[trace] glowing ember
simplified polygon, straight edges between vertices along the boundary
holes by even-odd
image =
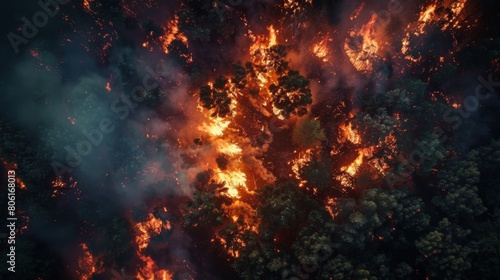
[[[18,177],[16,177],[16,185],[21,189],[26,189],[26,186],[24,182]]]
[[[295,177],[299,182],[299,186],[303,186],[307,181],[301,178],[300,175],[300,171],[305,165],[311,161],[313,153],[312,154],[312,149],[307,149],[306,151],[300,152],[298,157],[290,163],[288,163],[292,165],[292,170],[295,175]]]
[[[350,165],[342,167],[341,170],[342,171],[347,173],[352,176],[354,176],[356,173],[359,167],[363,162],[363,158],[364,156],[363,152],[360,152],[358,156]]]
[[[86,11],[88,12],[92,12],[92,10],[90,6],[90,4],[95,0],[83,0],[83,5]]]
[[[53,190],[52,197],[55,197],[64,190],[67,189],[71,189],[75,187],[78,183],[77,181],[74,181],[72,177],[69,178],[68,183],[63,180],[62,176],[57,176],[55,180],[53,181],[52,182]]]
[[[354,10],[350,16],[350,20],[353,20],[357,18],[365,6],[365,4],[366,3],[362,2],[359,7]]]
[[[460,27],[459,24],[460,20],[460,15],[465,7],[467,0],[459,0],[447,5],[438,1],[433,1],[435,2],[423,7],[422,8],[419,17],[416,23],[411,23],[407,25],[405,37],[402,40],[402,46],[401,51],[403,54],[407,54],[408,51],[410,47],[410,39],[411,35],[416,36],[420,36],[425,33],[426,27],[430,24],[441,24],[441,30],[447,30],[450,26],[456,28]],[[436,14],[439,8],[447,8],[451,13],[451,18],[447,21],[442,21],[442,15]],[[421,59],[410,55],[405,55],[407,56],[405,58],[412,61],[418,61]],[[444,5],[446,6],[437,6],[439,5]]]
[[[96,260],[90,252],[88,248],[87,244],[82,243],[80,246],[83,251],[83,255],[78,258],[78,266],[79,268],[77,272],[82,280],[92,279],[91,278],[96,271],[95,264],[96,264]]]
[[[436,9],[436,5],[434,4],[432,5],[431,5],[421,12],[420,16],[418,20],[418,30],[414,32],[416,33],[414,34],[422,34],[424,31],[424,29],[428,22],[429,22],[432,20],[434,13]]]
[[[343,166],[341,169],[342,172],[346,172],[348,174],[352,177],[357,173],[357,171],[363,162],[363,158],[373,152],[373,148],[359,148],[359,153],[357,157],[353,162],[346,166]],[[344,143],[346,140],[354,144],[361,144],[361,138],[359,134],[356,130],[352,128],[352,123],[347,123],[349,124],[340,126],[340,129],[342,133],[338,143]],[[341,179],[341,181],[344,186],[348,185],[346,180]]]

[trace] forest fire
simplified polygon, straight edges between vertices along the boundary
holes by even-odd
[[[135,223],[134,227],[136,231],[135,241],[137,245],[137,249],[136,254],[140,262],[140,264],[136,275],[136,279],[151,280],[162,279],[172,279],[172,275],[167,269],[160,269],[152,257],[146,254],[145,251],[149,245],[152,237],[158,236],[164,233],[172,230],[172,226],[169,220],[156,217],[153,213],[148,213],[144,221]],[[155,214],[161,216],[165,216],[168,212],[167,208],[163,207]]]
[[[16,177],[16,182],[17,186],[21,189],[26,189],[26,184],[22,181],[20,177]]]
[[[500,154],[498,103],[494,92],[500,70],[498,55],[500,36],[494,27],[494,5],[482,0],[424,0],[410,3],[355,1],[259,1],[253,4],[239,1],[119,1],[85,0],[58,9],[66,26],[55,28],[60,22],[54,19],[37,38],[24,42],[28,28],[21,25],[7,36],[22,61],[13,63],[7,58],[8,74],[0,83],[8,98],[24,106],[5,106],[0,121],[0,157],[5,170],[15,169],[18,191],[16,210],[19,264],[33,263],[33,272],[19,272],[22,279],[200,279],[404,279],[494,279],[496,265],[494,229],[498,228],[498,185],[495,168]],[[69,248],[77,250],[73,257],[68,257]],[[51,262],[37,257],[44,254]],[[66,267],[63,275],[56,269]]]
[[[96,260],[92,254],[91,254],[87,245],[87,244],[83,243],[79,245],[82,251],[83,251],[83,255],[78,258],[78,267],[79,267],[77,272],[82,280],[89,280],[97,271],[95,266],[96,264]]]
[[[327,44],[329,40],[325,38],[321,41],[313,46],[312,51],[316,57],[317,57],[323,61],[324,62],[328,62],[329,60],[328,56],[329,54]]]
[[[345,142],[346,140],[354,144],[360,144],[361,140],[360,136],[357,132],[357,131],[352,128],[352,125],[350,121],[349,123],[342,125],[339,127],[341,132],[343,132],[339,135],[342,136],[337,140],[340,142]]]
[[[180,32],[178,27],[179,21],[177,16],[174,16],[176,17],[167,23],[169,24],[165,27],[164,32],[165,30],[165,35],[159,38],[163,39],[163,43],[164,51],[167,55],[169,52],[169,47],[172,43],[175,40],[179,40],[187,46],[188,42],[188,40],[186,36]]]
[[[158,267],[154,261],[152,260],[150,256],[139,255],[140,260],[144,263],[144,264],[138,271],[136,275],[136,279],[141,280],[171,280],[173,279],[173,275],[167,270],[163,269],[158,269]]]
[[[378,57],[377,54],[379,48],[379,44],[376,40],[376,35],[375,26],[377,19],[377,14],[374,13],[366,24],[363,25],[359,31],[351,30],[349,33],[349,37],[345,39],[344,49],[352,64],[359,72],[369,72],[373,70],[373,61]]]
[[[52,196],[54,198],[59,194],[63,192],[64,190],[73,189],[77,186],[78,182],[76,181],[71,177],[67,180],[63,179],[62,176],[57,176],[53,182],[52,180],[52,185],[53,189]]]
[[[307,181],[301,178],[300,173],[300,172],[304,165],[311,161],[313,153],[313,149],[308,149],[304,151],[300,151],[297,158],[291,162],[289,162],[289,163],[294,174],[296,179],[299,181],[299,186],[302,187]]]
[[[441,25],[440,30],[444,31],[451,27],[452,28],[460,28],[460,16],[466,6],[467,0],[458,0],[456,1],[448,2],[448,6],[438,1],[422,7],[417,21],[413,23],[409,23],[406,29],[406,35],[402,40],[402,45],[401,52],[406,55],[406,59],[416,62],[421,59],[407,53],[410,48],[410,41],[414,38],[422,37],[429,25]],[[442,11],[449,11],[448,15]],[[447,20],[443,21],[443,17],[447,17]]]
[[[221,136],[223,135],[225,130],[227,129],[231,122],[230,120],[225,120],[222,118],[213,118],[215,119],[211,119],[204,123],[200,126],[198,128],[200,131],[205,132],[214,137]]]
[[[238,198],[240,197],[238,189],[241,188],[246,189],[246,174],[239,170],[234,170],[230,171],[226,170],[220,170],[219,168],[215,168],[215,178],[218,183],[224,183],[228,189],[228,193],[231,197]]]
[[[151,236],[158,235],[164,230],[171,230],[171,225],[169,221],[164,221],[160,219],[155,217],[152,213],[149,213],[146,221],[137,223],[135,226],[139,234],[136,237],[136,242],[140,251],[141,251],[147,248],[150,242]]]

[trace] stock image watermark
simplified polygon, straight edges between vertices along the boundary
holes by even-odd
[[[7,211],[6,226],[8,230],[7,239],[8,248],[7,252],[7,261],[8,267],[7,269],[11,272],[15,272],[16,260],[16,223],[17,219],[16,214],[16,174],[14,170],[9,170],[7,173],[7,188],[8,192],[7,196],[8,200],[7,205]]]
[[[16,55],[19,51],[19,46],[22,44],[29,44],[29,39],[33,39],[39,32],[39,28],[45,27],[49,23],[49,18],[53,18],[59,13],[60,9],[60,5],[64,5],[68,4],[71,0],[39,0],[38,4],[41,9],[33,14],[31,20],[26,17],[22,17],[21,20],[23,24],[20,28],[20,33],[10,32],[6,35]]]
[[[469,118],[473,112],[477,111],[481,101],[484,101],[491,97],[495,90],[496,87],[500,87],[500,81],[493,81],[492,74],[489,74],[487,81],[481,74],[476,78],[479,82],[475,89],[474,94],[470,94],[464,98],[462,105],[458,108],[450,109],[445,112],[442,117],[445,122],[451,124],[452,130],[458,130],[462,124],[464,119]],[[414,143],[417,147],[405,158],[402,154],[399,159],[403,165],[402,169],[398,172],[390,172],[385,177],[387,183],[392,186],[397,183],[402,182],[407,178],[414,173],[418,166],[423,163],[424,160],[430,156],[429,148],[417,140],[414,140]],[[441,145],[442,144],[449,139],[445,132],[442,128],[437,128],[432,132]]]

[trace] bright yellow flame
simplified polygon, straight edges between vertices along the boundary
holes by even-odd
[[[226,120],[222,118],[212,118],[208,123],[204,123],[200,126],[198,128],[199,130],[207,133],[211,135],[212,136],[221,136],[225,133],[224,132],[228,127],[231,122],[232,121]]]
[[[245,173],[239,170],[225,170],[223,171],[218,168],[215,168],[215,174],[214,176],[217,183],[224,183],[226,188],[228,188],[228,195],[234,198],[240,198],[238,189],[241,188],[247,190],[246,183],[247,178]]]
[[[327,55],[329,54],[327,46],[327,42],[328,40],[326,38],[321,41],[320,42],[313,45],[313,51],[314,55],[320,59],[322,59],[323,62],[328,62],[328,58]]]
[[[339,142],[345,142],[345,140],[347,140],[354,144],[358,144],[361,143],[361,138],[360,136],[355,129],[352,128],[352,124],[350,122],[346,125],[341,125],[340,128],[342,132],[341,136],[342,136],[340,140],[339,138]]]
[[[238,155],[236,154],[241,154],[242,150],[238,145],[232,143],[222,142],[221,142],[217,148],[217,150],[221,153],[231,156]]]
[[[350,165],[342,167],[341,170],[342,171],[347,173],[352,176],[354,176],[356,173],[359,167],[363,162],[363,159],[364,155],[361,151],[358,156]]]

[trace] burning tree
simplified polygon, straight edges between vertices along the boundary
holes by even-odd
[[[300,75],[298,71],[289,70],[286,75],[278,78],[278,84],[273,83],[269,87],[269,89],[272,94],[272,101],[274,106],[279,109],[281,115],[287,118],[291,115],[304,116],[307,112],[307,108],[306,106],[312,103],[312,98],[311,91],[308,87],[311,81]]]
[[[231,106],[231,99],[229,96],[229,89],[228,80],[222,76],[216,78],[214,85],[210,84],[207,86],[202,86],[199,93],[200,101],[204,108],[212,111],[211,117],[219,117],[223,118],[227,116],[231,113],[230,104]]]
[[[3,94],[0,122],[0,159],[5,169],[16,170],[19,196],[18,263],[20,279],[120,278],[128,271],[137,279],[280,279],[284,278],[335,279],[497,279],[500,184],[498,178],[499,150],[499,102],[494,90],[500,68],[498,30],[494,29],[496,12],[487,1],[458,0],[411,3],[400,13],[392,0],[386,11],[370,13],[379,6],[369,2],[354,3],[355,10],[344,11],[351,5],[337,1],[259,1],[255,3],[225,0],[144,1],[84,0],[61,17],[68,27],[46,33],[56,58],[48,64],[43,44],[32,43],[19,64],[4,63],[12,70],[0,84]],[[53,176],[50,161],[76,158],[76,150],[84,163],[71,169],[71,176]],[[151,76],[161,75],[156,88],[138,92],[136,85],[152,85]],[[138,66],[158,63],[171,65],[158,73]],[[80,252],[73,259],[61,254],[60,244]],[[116,133],[101,133],[107,119]],[[73,239],[60,232],[75,232]],[[25,26],[13,33],[27,33]],[[68,50],[75,59],[65,60]],[[86,69],[84,61],[96,62]],[[68,267],[67,275],[60,272],[61,267]],[[12,277],[1,271],[0,279]],[[12,106],[15,100],[26,106]],[[392,183],[392,174],[401,180]],[[37,255],[50,256],[43,261]]]

